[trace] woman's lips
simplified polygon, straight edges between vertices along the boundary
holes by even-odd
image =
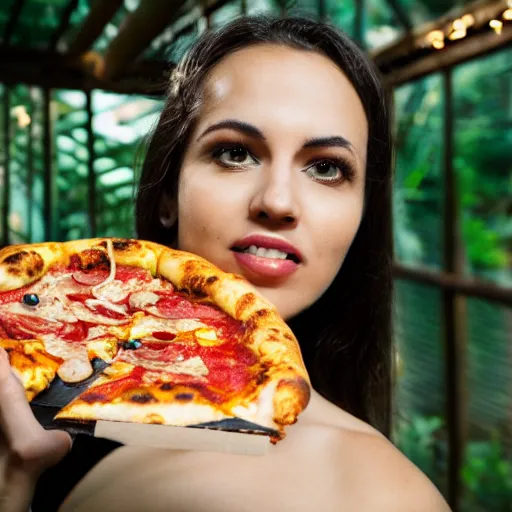
[[[299,264],[291,260],[287,259],[268,258],[244,252],[233,252],[234,255],[238,263],[244,268],[255,274],[270,277],[285,277],[295,272],[298,268]]]

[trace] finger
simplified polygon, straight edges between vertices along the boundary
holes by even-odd
[[[59,430],[52,430],[48,431],[45,431],[45,442],[47,449],[47,454],[42,461],[42,465],[41,470],[46,469],[58,463],[71,449],[72,445],[72,441],[71,437],[67,432]]]
[[[25,395],[23,387],[11,369],[6,351],[0,347],[0,428],[9,446],[18,446],[22,443],[28,443],[36,439],[40,439],[44,435],[45,431],[34,416]]]

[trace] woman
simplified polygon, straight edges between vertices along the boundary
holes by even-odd
[[[122,447],[101,458],[70,493],[61,510],[287,511],[446,511],[447,505],[432,484],[385,439],[389,429],[391,365],[390,306],[391,296],[389,214],[391,147],[386,102],[374,69],[353,43],[329,26],[302,19],[239,19],[217,33],[204,35],[173,74],[166,104],[151,141],[141,177],[137,205],[138,236],[199,254],[226,271],[242,274],[275,305],[296,333],[314,388],[310,404],[284,440],[263,457]],[[11,477],[4,482],[6,511],[25,510],[32,494],[38,474],[61,459],[69,449],[69,438],[61,432],[46,432],[38,426],[2,356],[0,368],[0,403],[4,436],[3,463]],[[38,488],[50,489],[66,471],[57,466],[43,475]],[[286,260],[272,249],[301,255]],[[73,459],[73,449],[64,461]]]

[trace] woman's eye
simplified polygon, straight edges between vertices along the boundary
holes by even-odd
[[[213,154],[214,159],[222,165],[227,166],[242,166],[257,163],[255,159],[251,156],[248,150],[241,146],[235,147],[222,147],[215,150]]]
[[[323,161],[317,162],[310,166],[305,170],[306,175],[317,181],[324,182],[339,182],[343,180],[346,176],[343,168],[338,164],[332,161]]]

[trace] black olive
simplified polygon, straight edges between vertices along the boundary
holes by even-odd
[[[23,303],[26,305],[30,306],[34,306],[38,305],[40,301],[38,295],[36,294],[25,294],[23,297]]]
[[[142,342],[140,340],[134,339],[127,340],[129,341],[123,343],[122,347],[126,350],[134,350],[142,346]]]

